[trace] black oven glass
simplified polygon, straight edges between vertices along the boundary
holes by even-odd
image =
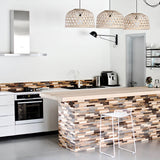
[[[42,119],[43,117],[43,99],[37,99],[35,100],[19,100],[15,101],[15,120],[18,121],[27,120]]]

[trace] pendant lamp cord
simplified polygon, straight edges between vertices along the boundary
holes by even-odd
[[[79,0],[79,9],[81,9],[81,0]]]
[[[81,10],[81,0],[79,0],[79,9]],[[80,11],[79,16],[80,18],[82,15],[82,13]]]
[[[154,5],[149,4],[147,1],[148,0],[143,0],[147,5],[153,8],[154,8],[160,5],[160,2]]]
[[[137,0],[136,1],[136,15],[138,11],[138,4]]]
[[[111,0],[109,0],[109,10],[111,10]]]
[[[136,1],[136,15],[135,19],[139,18],[137,17],[138,9],[138,4],[137,0]]]
[[[109,0],[109,10],[111,10],[111,0]],[[109,16],[110,19],[112,16],[112,11]]]

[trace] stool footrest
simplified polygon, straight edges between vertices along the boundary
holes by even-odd
[[[122,147],[117,147],[120,149],[125,151],[130,152],[134,154],[136,153],[136,151],[132,151],[124,148]]]

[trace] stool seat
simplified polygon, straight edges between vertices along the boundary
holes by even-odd
[[[107,113],[102,115],[102,117],[110,117],[121,118],[129,116],[130,114],[126,112],[115,112],[113,113]]]

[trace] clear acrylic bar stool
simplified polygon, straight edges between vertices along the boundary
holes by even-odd
[[[115,139],[118,139],[118,148],[132,153],[135,154],[136,152],[136,143],[134,131],[134,127],[132,113],[132,109],[124,109],[120,110],[116,110],[112,113],[101,114],[100,119],[100,143],[99,152],[106,155],[111,157],[114,158],[115,156]],[[120,146],[120,142],[119,138],[120,134],[120,119],[123,118],[127,117],[129,116],[131,117],[132,129],[133,141],[134,147],[134,151],[126,149]],[[102,141],[102,119],[106,117],[111,117],[112,119],[112,137],[114,138],[104,139]],[[112,141],[110,140],[112,140],[113,142],[113,155],[106,153],[102,151],[102,142]],[[114,134],[115,134],[114,129],[114,118],[118,118],[118,137],[116,138]]]

